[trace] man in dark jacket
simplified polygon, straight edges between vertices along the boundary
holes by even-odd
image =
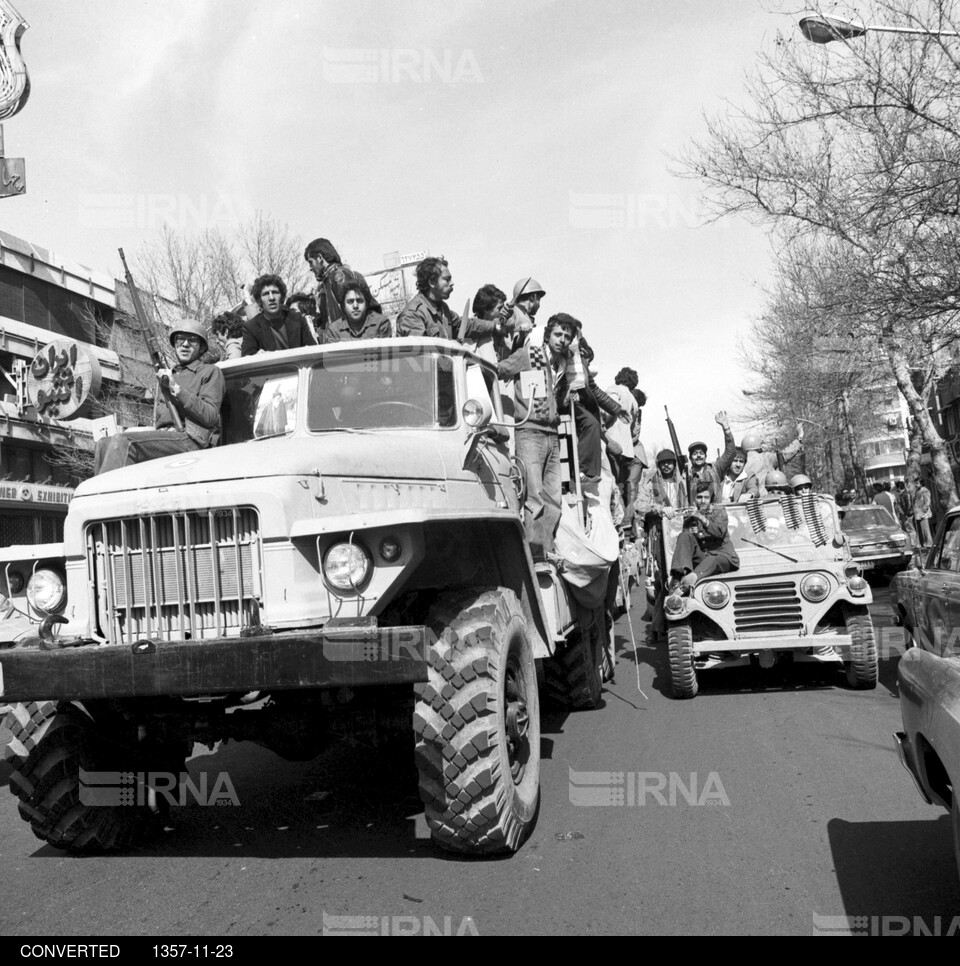
[[[363,275],[342,262],[338,251],[328,239],[318,238],[311,241],[305,248],[304,256],[317,282],[316,296],[317,326],[322,341],[324,332],[330,323],[343,319],[342,303],[348,285],[359,285],[371,312],[382,313],[382,306],[373,296]]]
[[[275,351],[317,344],[310,326],[300,313],[284,307],[287,292],[285,283],[277,275],[263,275],[256,279],[251,293],[262,311],[245,323],[241,353],[243,357],[262,351]]]
[[[670,571],[675,583],[667,590],[672,591],[678,587],[688,594],[702,578],[733,571],[739,568],[739,558],[729,537],[727,513],[722,506],[712,504],[712,483],[702,480],[696,487],[696,509],[687,513],[684,528],[677,539],[670,567]]]
[[[364,294],[359,285],[351,285],[345,290],[342,307],[344,314],[343,318],[331,321],[323,332],[323,343],[327,344],[379,338],[390,338],[392,334],[390,322],[379,312],[368,308]]]
[[[713,485],[713,499],[719,502],[722,486],[722,481],[733,460],[737,448],[725,411],[716,414],[715,419],[723,430],[725,449],[715,463],[707,463],[707,445],[703,442],[694,442],[688,448],[690,467],[688,474],[689,498],[691,506],[695,503],[696,486],[703,480]]]
[[[447,300],[452,293],[454,285],[447,261],[437,257],[428,257],[419,263],[416,270],[418,294],[408,302],[397,318],[396,331],[398,336],[422,336],[462,341],[476,339],[498,332],[501,325],[499,321],[470,318],[464,320],[447,305]]]
[[[122,433],[98,440],[94,460],[94,473],[99,474],[125,466],[158,458],[215,446],[219,440],[221,423],[221,406],[225,387],[223,375],[216,366],[201,361],[201,356],[209,349],[205,329],[194,320],[183,320],[171,328],[170,339],[177,361],[173,369],[160,369],[157,376],[167,381],[172,402],[184,423],[184,430],[176,430],[169,406],[164,403],[159,405],[153,431]]]

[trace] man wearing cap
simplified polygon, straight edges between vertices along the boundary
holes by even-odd
[[[431,256],[426,258],[417,265],[416,278],[418,294],[407,303],[397,318],[396,329],[397,336],[431,337],[452,340],[478,339],[498,331],[499,322],[473,318],[463,319],[449,307],[446,301],[452,293],[454,285],[448,263],[444,258]]]
[[[714,465],[707,462],[707,444],[698,440],[688,447],[690,466],[688,477],[689,504],[694,505],[697,485],[701,482],[709,482],[713,488],[713,500],[720,500],[722,481],[736,453],[737,448],[725,411],[716,414],[715,419],[723,430],[725,449]]]
[[[671,450],[666,449],[659,452],[656,459],[657,469],[655,473],[641,484],[636,503],[637,513],[644,518],[649,530],[650,517],[666,516],[671,517],[681,508],[687,505],[686,492],[683,482],[677,472],[677,455]]]
[[[154,431],[123,433],[99,440],[95,452],[94,473],[99,474],[127,465],[214,446],[220,439],[220,412],[225,388],[222,372],[214,365],[200,361],[208,346],[207,334],[201,324],[192,320],[183,320],[173,326],[170,332],[170,340],[177,361],[172,369],[158,369],[158,379],[168,381],[169,398],[183,420],[184,430],[176,430],[168,404],[159,404]],[[157,398],[158,405],[162,397],[159,392]]]

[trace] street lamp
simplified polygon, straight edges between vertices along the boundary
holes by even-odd
[[[801,31],[806,39],[814,43],[825,44],[835,40],[849,40],[862,37],[869,31],[913,35],[943,37],[943,36],[958,37],[960,33],[952,31],[933,30],[876,25],[865,25],[838,17],[817,15],[803,18],[799,23]]]

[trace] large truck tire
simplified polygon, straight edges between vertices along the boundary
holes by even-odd
[[[452,593],[439,600],[428,621],[435,634],[427,647],[428,682],[416,685],[414,724],[420,792],[432,838],[442,849],[477,854],[517,851],[534,824],[539,802],[540,740],[539,701],[535,663],[522,609],[514,592],[504,587]]]
[[[117,774],[117,784],[105,792],[119,797],[129,794],[132,798],[136,790],[132,783],[127,794],[118,773],[144,770],[133,750],[114,744],[81,708],[66,702],[42,702],[15,705],[8,716],[13,735],[10,745],[12,772],[9,786],[19,800],[19,812],[38,838],[57,848],[76,853],[92,853],[126,849],[155,830],[162,815],[146,805],[126,804],[108,805],[82,800],[80,772],[108,772]],[[178,772],[184,763],[182,757],[174,766]]]
[[[848,684],[853,689],[864,690],[875,689],[878,678],[878,657],[872,620],[867,609],[863,608],[847,614],[845,621],[847,633],[851,635],[850,659],[845,664],[846,675]]]
[[[609,667],[603,636],[606,632],[605,616],[602,611],[594,612],[589,626],[578,628],[567,641],[557,647],[555,654],[544,662],[546,693],[551,700],[563,707],[579,710],[597,709],[602,703],[602,690],[604,677],[612,674],[613,668]]]

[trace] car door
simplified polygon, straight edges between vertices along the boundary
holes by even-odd
[[[918,621],[919,645],[939,655],[949,646],[954,628],[959,626],[960,612],[960,513],[947,518],[940,527],[928,558],[926,569],[917,583],[918,602],[915,611]]]

